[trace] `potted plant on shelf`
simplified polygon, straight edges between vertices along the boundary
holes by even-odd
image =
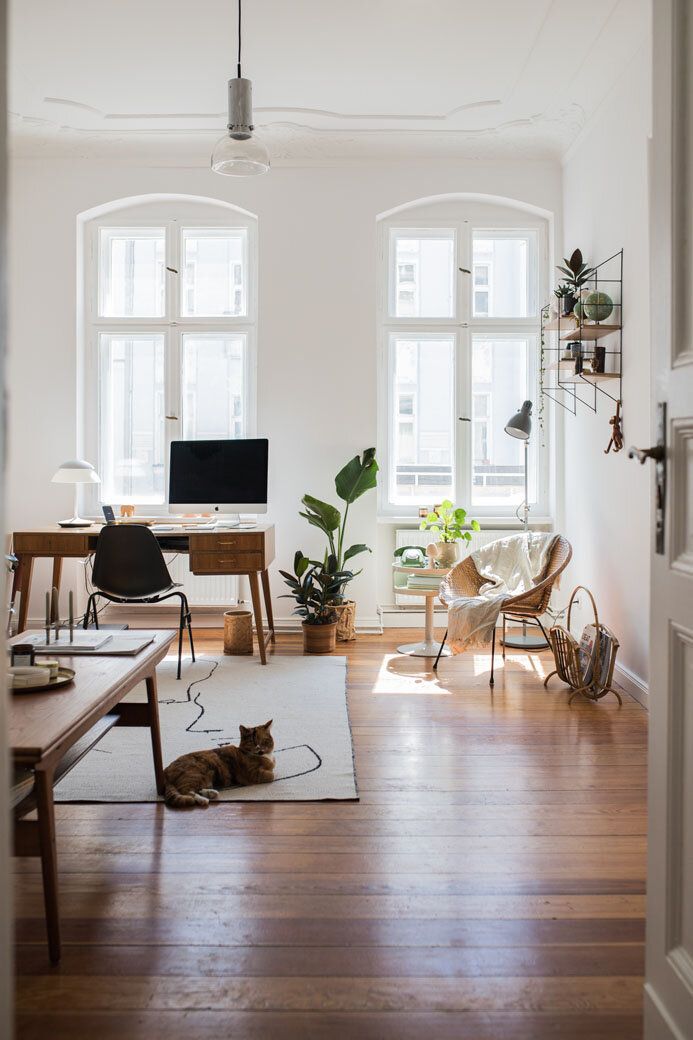
[[[353,572],[338,569],[336,556],[331,555],[323,562],[309,560],[299,549],[294,556],[294,574],[279,570],[290,591],[285,597],[294,599],[297,605],[293,613],[302,617],[304,653],[329,653],[334,650],[336,641],[337,614],[332,601],[342,595],[345,584],[353,578]]]
[[[439,534],[438,559],[441,566],[450,567],[455,564],[459,556],[459,542],[463,540],[467,542],[471,541],[471,531],[480,531],[480,526],[477,520],[467,521],[467,511],[460,507],[455,507],[450,500],[445,500],[439,505],[422,520],[419,530],[426,530]]]
[[[584,261],[580,250],[576,248],[569,258],[563,258],[563,265],[558,265],[557,268],[564,280],[554,292],[561,300],[563,317],[571,314],[579,303],[585,285],[594,275],[594,268],[590,268]]]
[[[346,563],[364,552],[372,552],[369,547],[361,543],[345,547],[347,520],[350,506],[367,491],[376,487],[378,466],[375,456],[375,448],[368,448],[360,456],[356,455],[341,469],[335,478],[335,488],[338,496],[346,504],[343,513],[335,506],[320,500],[309,494],[303,495],[302,502],[305,510],[299,514],[325,534],[327,541],[324,564],[332,557],[336,560],[335,571],[350,575],[343,582],[339,591],[332,596],[331,604],[338,618],[337,638],[343,641],[354,638],[355,602],[345,598],[344,591],[349,582],[360,572],[345,571]]]
[[[573,311],[576,303],[576,300],[572,293],[571,287],[565,283],[560,283],[553,291],[559,302],[561,317],[569,317]]]

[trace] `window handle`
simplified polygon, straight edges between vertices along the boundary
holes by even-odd
[[[173,420],[178,421],[179,417],[177,415],[169,414],[168,414],[164,417],[168,420]]]
[[[179,272],[178,270],[172,267],[167,265],[166,268],[167,271],[173,273],[178,274]]]
[[[458,421],[469,422],[473,421],[470,419],[472,418],[467,417],[458,417]]]
[[[459,267],[458,270],[463,273],[470,274],[471,274],[471,270],[463,267]]]

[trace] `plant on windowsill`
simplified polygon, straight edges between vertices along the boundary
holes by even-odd
[[[345,566],[349,560],[365,552],[371,552],[370,547],[360,543],[345,548],[345,536],[349,507],[366,492],[376,487],[378,466],[375,456],[375,448],[368,448],[360,457],[356,455],[342,468],[335,478],[335,488],[338,496],[345,504],[343,515],[337,507],[306,494],[301,499],[305,510],[299,514],[325,534],[327,541],[324,566],[332,556],[336,559],[336,571],[350,574],[331,601],[339,617],[337,635],[340,640],[346,641],[354,638],[355,602],[344,597],[346,586],[359,572],[345,571]]]
[[[297,605],[293,613],[303,618],[302,627],[305,653],[329,653],[335,649],[338,614],[333,603],[343,595],[344,586],[354,577],[352,572],[338,569],[336,556],[329,554],[324,562],[312,561],[298,549],[294,558],[294,574],[279,570],[290,591],[281,598],[293,598]]]
[[[420,529],[439,534],[438,560],[441,567],[453,567],[459,556],[459,541],[470,543],[472,536],[471,531],[480,531],[480,526],[477,520],[467,521],[467,511],[460,507],[456,507],[450,500],[445,500],[439,505],[421,521]]]

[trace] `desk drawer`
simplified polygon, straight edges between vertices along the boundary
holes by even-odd
[[[224,574],[243,573],[247,571],[258,571],[263,569],[263,553],[259,551],[229,552],[198,552],[190,553],[190,569],[193,573],[202,574]]]
[[[189,545],[191,553],[226,552],[230,550],[244,552],[262,552],[264,545],[264,536],[263,532],[244,531],[223,533],[216,532],[207,534],[189,534]]]
[[[56,554],[67,557],[71,556],[82,557],[89,555],[95,545],[97,535],[67,533],[63,534],[33,533],[16,533],[13,539],[13,547],[15,552],[49,556]],[[92,549],[89,545],[91,536]]]

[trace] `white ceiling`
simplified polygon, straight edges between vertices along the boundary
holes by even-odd
[[[484,0],[244,0],[243,73],[253,80],[256,123],[277,162],[352,158],[525,156],[560,158],[646,40],[650,0]],[[225,128],[226,80],[235,74],[236,0],[11,0],[9,98],[12,149],[23,154],[146,156],[207,163],[210,146]]]

